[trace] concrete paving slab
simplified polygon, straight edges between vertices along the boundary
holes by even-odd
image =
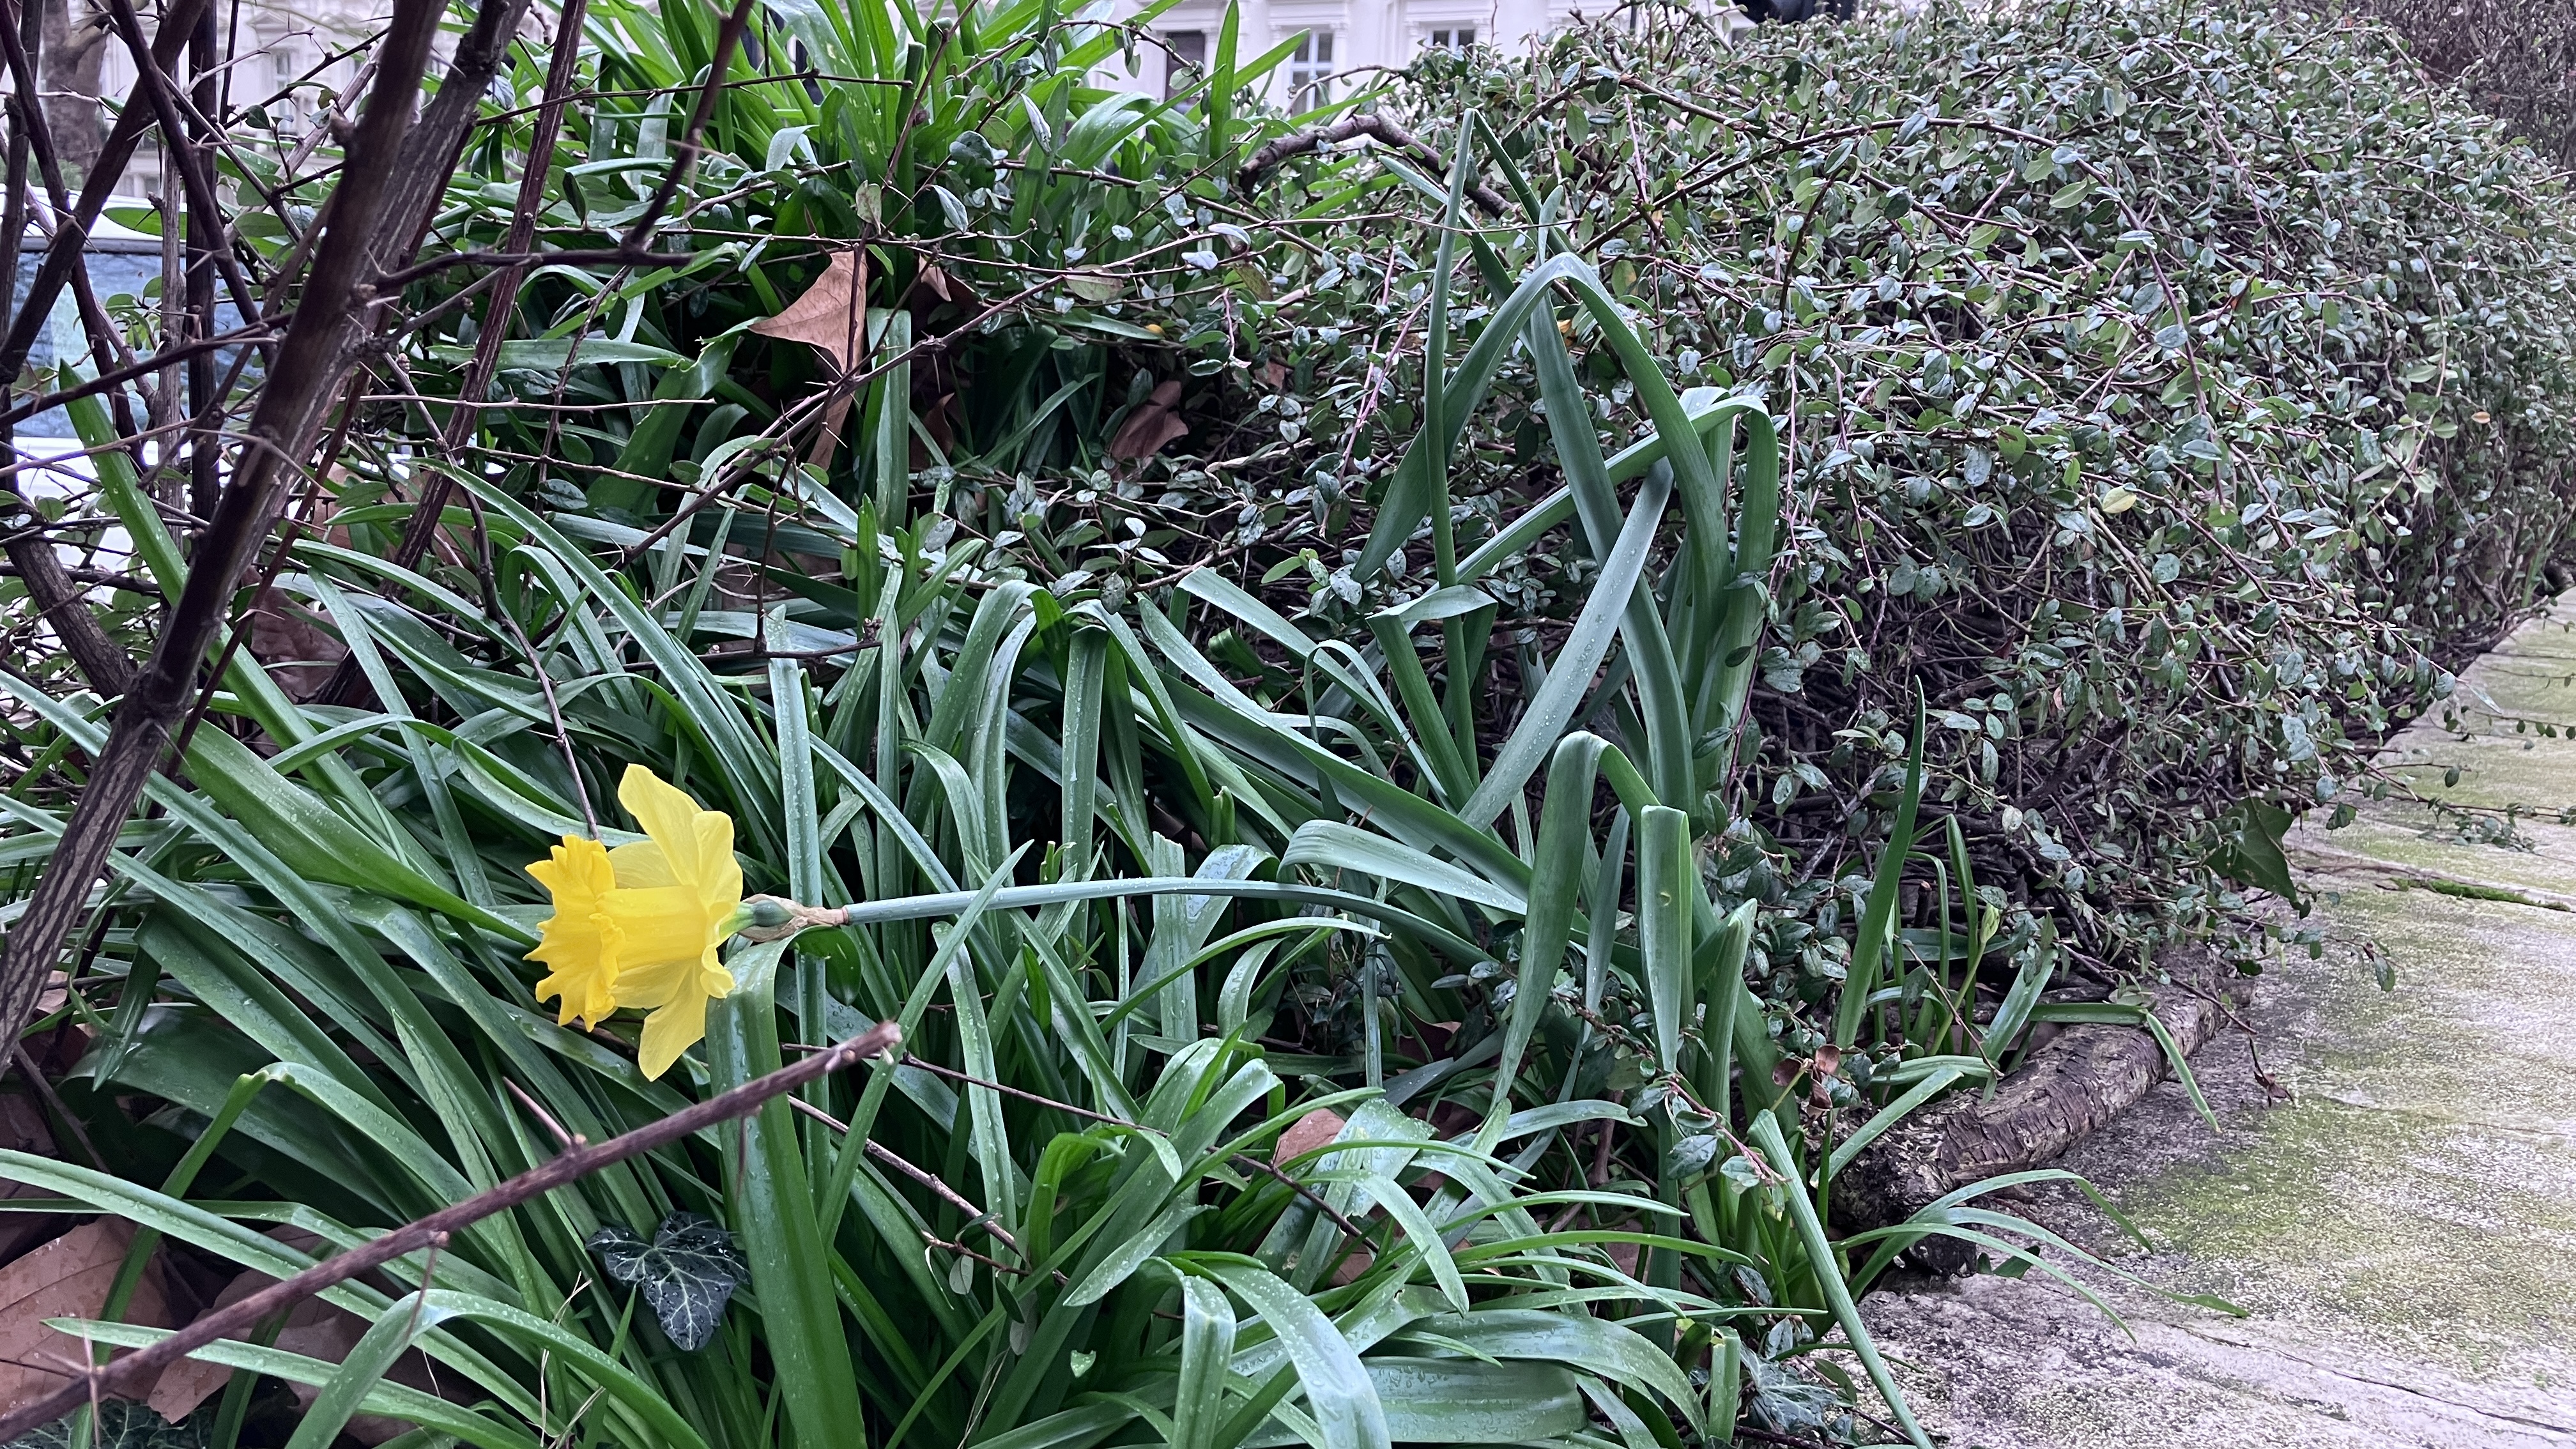
[[[2126,1319],[2126,1330],[2072,1292],[2039,1278],[1906,1282],[1869,1300],[1868,1317],[1903,1370],[1925,1424],[1960,1449],[2576,1449],[2576,826],[2555,824],[2557,810],[2576,801],[2576,739],[2513,732],[2515,719],[2576,722],[2576,610],[2563,603],[2467,671],[2462,729],[2410,728],[2389,747],[2434,794],[2472,807],[2543,806],[2544,823],[2518,822],[2512,845],[2473,844],[2420,805],[2375,804],[2343,832],[2302,824],[2291,843],[2329,937],[2323,956],[2269,967],[2244,1015],[2253,1034],[2223,1034],[2194,1064],[2224,1130],[2214,1134],[2171,1082],[2063,1162],[2101,1187],[2155,1245],[2143,1251],[2076,1193],[2049,1188],[2018,1207],[2147,1281],[2184,1293],[2215,1293],[2247,1311],[2243,1319],[2177,1303],[2095,1269],[2077,1272]]]

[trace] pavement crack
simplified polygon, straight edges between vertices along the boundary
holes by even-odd
[[[2226,1337],[2198,1326],[2184,1325],[2182,1331],[2205,1341],[2279,1356],[2309,1369],[2346,1382],[2396,1392],[2494,1423],[2539,1431],[2576,1442],[2576,1421],[2534,1418],[2522,1413],[2490,1408],[2453,1398],[2413,1383],[2360,1373],[2295,1352],[2282,1345]]]

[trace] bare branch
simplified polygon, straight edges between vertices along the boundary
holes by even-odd
[[[626,248],[639,251],[661,218],[680,185],[687,179],[702,151],[702,139],[755,0],[738,0],[720,28],[706,81],[697,98],[689,123],[674,153],[672,163],[644,211],[622,239]]]
[[[1441,171],[1448,165],[1434,150],[1391,119],[1377,114],[1353,115],[1322,126],[1311,127],[1276,138],[1255,151],[1237,173],[1238,186],[1248,192],[1268,171],[1296,156],[1312,153],[1327,144],[1340,144],[1365,136],[1404,153],[1409,159]],[[1508,207],[1504,197],[1490,186],[1478,183],[1468,191],[1469,198],[1489,216],[1502,216]]]
[[[13,529],[5,546],[5,553],[29,595],[90,685],[108,697],[123,693],[132,676],[132,660],[105,633],[50,543],[39,531]],[[14,279],[16,236],[24,224],[24,157],[32,157],[56,200],[62,196],[62,178],[49,127],[38,103],[35,62],[12,14],[0,18],[0,53],[4,53],[13,88],[9,103],[14,122],[9,183],[11,192],[5,225],[11,228],[10,272]],[[34,512],[19,493],[14,469],[0,473],[0,509],[33,518]],[[5,424],[0,424],[0,468],[14,461],[14,450],[8,447]]]
[[[368,267],[442,10],[441,0],[398,0],[373,86],[354,136],[294,319],[247,429],[245,445],[191,562],[189,577],[144,669],[131,683],[50,865],[0,954],[0,1048],[14,1042],[130,811],[163,758],[227,611],[233,588],[265,538],[283,473],[302,452],[349,367],[353,338],[365,334],[371,312],[357,286]]]
[[[76,268],[83,266],[88,236],[150,124],[151,107],[143,99],[144,83],[140,81],[121,109],[72,209],[56,218],[56,229],[0,348],[0,380],[16,378],[24,368],[54,302]],[[176,0],[150,49],[153,65],[165,69],[174,63],[210,0]]]
[[[533,132],[511,226],[502,249],[506,254],[525,254],[533,244],[536,219],[543,208],[545,186],[575,80],[587,0],[564,0],[553,42],[543,102]],[[480,403],[488,390],[528,266],[514,255],[495,278],[475,354],[456,394],[460,405],[452,411],[442,431],[443,449],[452,455],[475,435],[476,413],[467,403]],[[430,471],[420,499],[390,559],[400,570],[415,567],[435,537],[454,483],[444,472]],[[354,655],[342,661],[317,697],[324,703],[343,703],[356,692],[360,679]],[[380,284],[397,286],[408,277],[392,272]]]

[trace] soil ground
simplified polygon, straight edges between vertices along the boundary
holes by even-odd
[[[1869,1300],[1868,1318],[1902,1371],[1926,1427],[1964,1449],[2576,1449],[2576,828],[2554,822],[2576,799],[2576,739],[2544,737],[2538,726],[2576,723],[2576,603],[2518,630],[2465,674],[2454,730],[2428,720],[2391,740],[2386,760],[2426,795],[2466,807],[2539,809],[2545,823],[2516,822],[2510,844],[2480,843],[2424,805],[2376,804],[2341,832],[2303,823],[2289,843],[2329,939],[2322,956],[2267,963],[2243,1021],[2195,1057],[2195,1072],[2223,1127],[2214,1134],[2172,1080],[2060,1163],[2094,1182],[2154,1244],[2144,1250],[2078,1194],[2052,1186],[2017,1206],[2153,1285],[2226,1298],[2245,1318],[2177,1303],[2095,1269],[2075,1273],[2117,1307],[2128,1330],[2044,1276],[1906,1282]]]

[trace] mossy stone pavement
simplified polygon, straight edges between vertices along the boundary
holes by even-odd
[[[2172,1081],[2064,1160],[2114,1199],[2155,1244],[2143,1251],[2073,1194],[2050,1190],[2019,1206],[2147,1280],[2183,1292],[2217,1294],[2248,1311],[2244,1319],[2174,1303],[2091,1270],[2078,1275],[2115,1302],[2131,1334],[2037,1272],[2020,1281],[1909,1282],[1869,1300],[1868,1315],[1904,1374],[1922,1419],[1956,1449],[2576,1449],[2576,827],[2522,823],[2526,850],[2463,842],[2423,807],[2386,804],[2340,832],[2305,823],[2290,844],[2331,938],[2323,958],[2272,965],[2243,1016],[2259,1037],[2261,1077],[2242,1031],[2219,1036],[2194,1063],[2225,1130],[2213,1135]],[[2388,757],[2427,794],[2481,807],[2576,805],[2576,740],[2516,732],[2515,721],[2576,722],[2576,602],[2518,630],[2465,674],[2458,732],[2424,724],[2394,739]]]

